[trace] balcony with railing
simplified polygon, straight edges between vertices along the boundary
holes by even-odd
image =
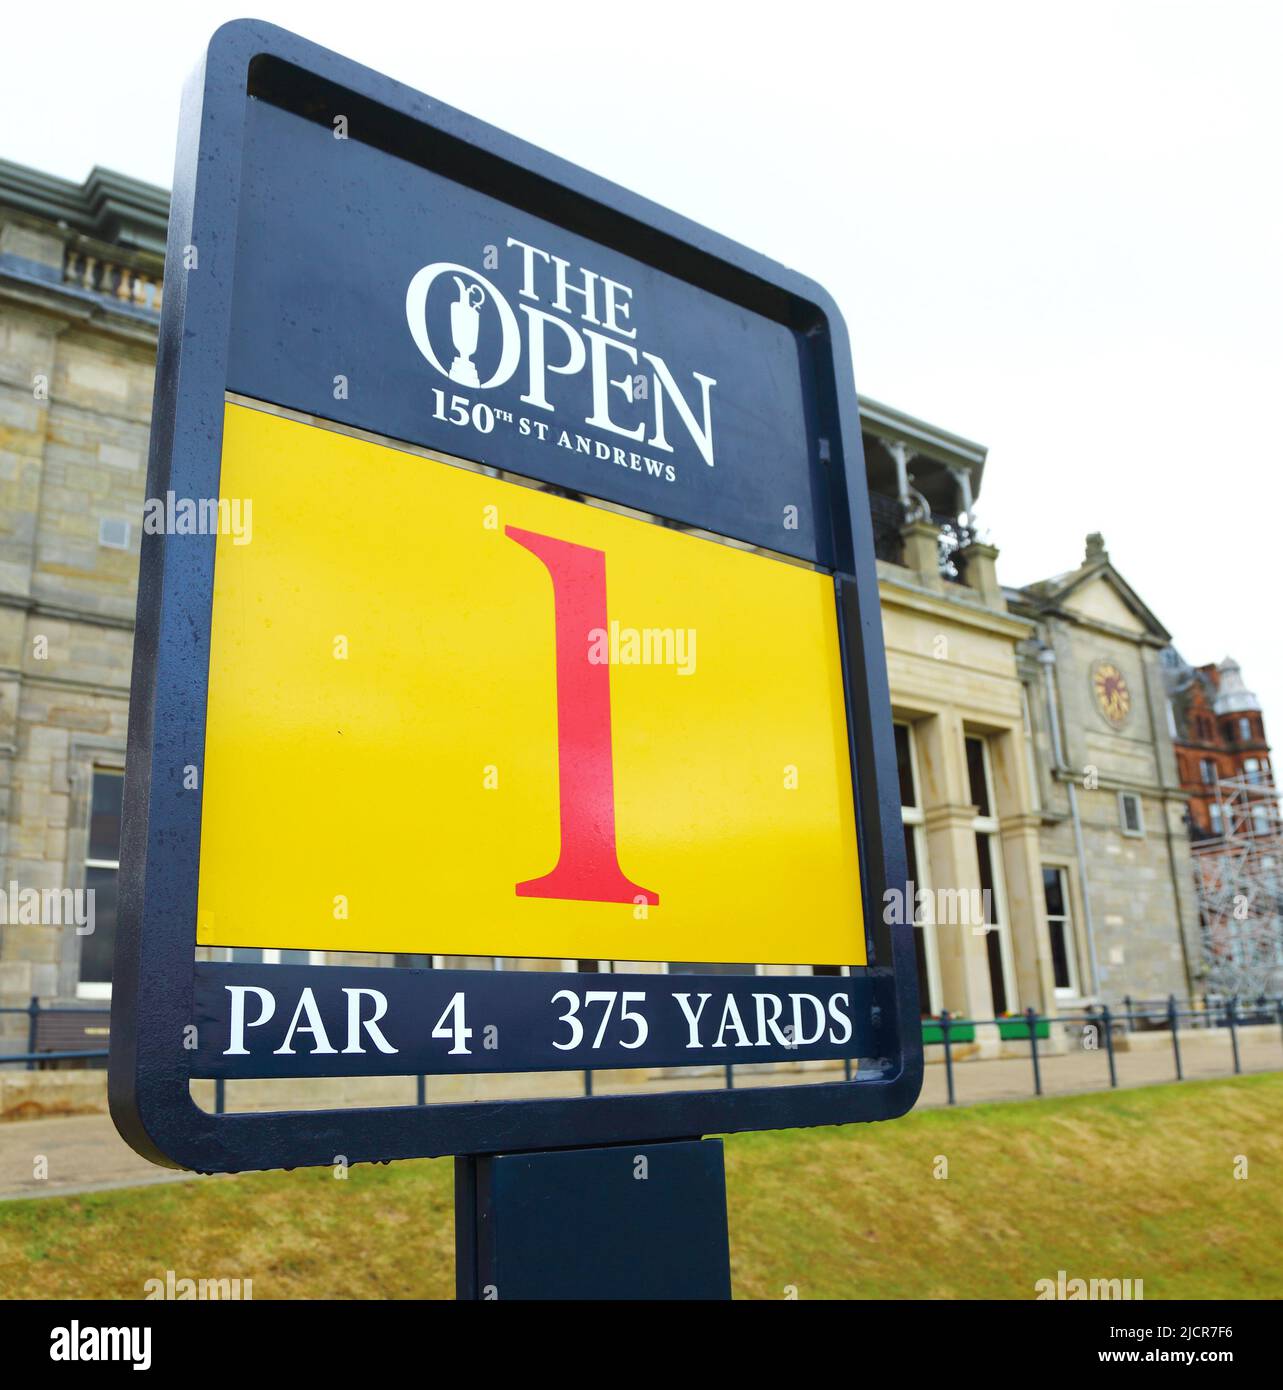
[[[869,495],[876,559],[902,567],[905,562],[904,528],[913,520],[927,520],[938,532],[938,561],[940,577],[950,583],[967,584],[967,549],[978,537],[975,529],[965,517],[927,509],[912,503],[906,504],[898,498],[871,491]]]
[[[932,540],[935,546],[934,572],[947,583],[983,588],[967,571],[973,548],[980,540],[973,518],[974,498],[978,494],[986,450],[981,446],[879,404],[862,399],[861,410],[866,471],[877,559],[925,573],[930,562]]]
[[[84,238],[78,238],[67,244],[63,267],[63,283],[119,303],[159,313],[163,294],[163,277],[154,259],[129,254],[111,246]]]

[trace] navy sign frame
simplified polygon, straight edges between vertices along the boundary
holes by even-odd
[[[268,343],[255,309],[263,276],[277,276],[264,208],[249,205],[287,172],[248,132],[296,122],[331,139],[336,115],[347,118],[352,139],[449,182],[461,206],[499,204],[592,247],[600,262],[654,277],[655,293],[672,296],[667,347],[698,330],[701,351],[726,351],[725,323],[757,325],[754,349],[797,378],[781,408],[790,438],[755,440],[751,400],[727,417],[744,467],[720,500],[707,497],[698,467],[652,512],[806,559],[833,576],[844,671],[868,958],[860,969],[878,1048],[851,1081],[704,1091],[277,1113],[210,1114],[192,1099],[193,1054],[183,1043],[194,1017],[196,913],[201,825],[201,793],[184,788],[184,769],[203,757],[215,537],[144,534],[132,682],[109,1074],[110,1108],[119,1131],[137,1151],[158,1163],[210,1172],[325,1164],[342,1152],[351,1162],[687,1138],[713,1133],[891,1119],[910,1109],[921,1090],[922,1056],[912,927],[885,925],[881,908],[888,884],[904,890],[906,867],[873,545],[849,343],[839,310],[821,286],[653,203],[284,30],[251,19],[219,28],[185,91],[168,244],[148,477],[148,496],[218,497],[225,399],[229,390],[455,453],[447,437],[403,412],[389,393],[348,405],[329,394],[330,366],[319,360],[315,382],[301,377],[287,325]],[[496,463],[577,491],[577,475],[529,455]],[[349,345],[377,380],[393,371],[356,318]],[[305,279],[290,286],[303,318],[330,313],[333,288],[314,290]],[[781,502],[780,474],[797,506],[796,527],[787,535],[766,529]],[[618,478],[581,489],[639,506],[621,469]],[[776,389],[746,360],[743,368],[752,394]]]

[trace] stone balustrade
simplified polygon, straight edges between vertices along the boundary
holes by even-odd
[[[135,306],[159,312],[162,300],[163,284],[161,277],[147,274],[136,268],[110,258],[75,249],[69,246],[65,254],[63,276],[64,283]]]

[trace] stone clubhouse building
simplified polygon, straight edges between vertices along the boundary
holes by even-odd
[[[1191,994],[1199,979],[1199,930],[1185,813],[1160,662],[1171,637],[1111,563],[1101,537],[1091,537],[1077,566],[1018,591],[1001,586],[995,547],[974,527],[986,456],[985,448],[867,399],[861,410],[911,879],[928,901],[982,901],[981,929],[929,907],[916,934],[923,1012],[987,1020],[1032,1007],[1047,1015],[1096,1003]],[[99,168],[81,185],[0,161],[0,882],[7,896],[0,941],[0,1006],[109,999],[121,798],[136,583],[168,205],[167,192]],[[28,889],[56,890],[71,902],[61,923],[28,920],[8,898]],[[379,964],[517,965],[452,957],[345,957]],[[26,1021],[0,1015],[0,1051],[14,1051]],[[75,894],[94,889],[94,930],[75,915]],[[611,961],[564,961],[541,967],[610,970]],[[980,1050],[997,1048],[998,1031],[979,1029]]]

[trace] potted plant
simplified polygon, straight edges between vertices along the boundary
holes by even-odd
[[[997,1019],[1001,1039],[1007,1040],[1028,1040],[1029,1035],[1028,1021],[1024,1014],[1007,1011]],[[1050,1019],[1039,1017],[1035,1025],[1035,1036],[1040,1040],[1049,1038]]]
[[[975,1025],[970,1019],[951,1016],[949,1020],[949,1039],[951,1044],[973,1042],[975,1037]],[[924,1017],[922,1021],[924,1045],[933,1044],[942,1044],[944,1040],[942,1023],[939,1017]]]

